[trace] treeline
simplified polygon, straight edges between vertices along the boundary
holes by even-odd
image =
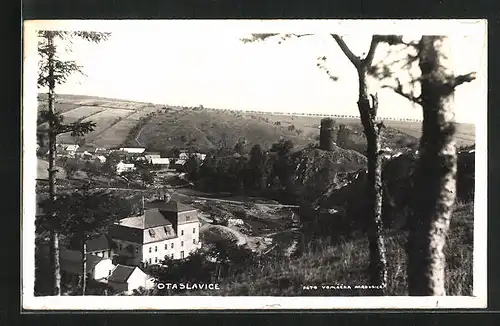
[[[244,146],[238,143],[233,150],[223,149],[209,152],[203,162],[193,154],[185,164],[185,171],[190,181],[192,181],[198,189],[209,192],[229,192],[233,194],[271,197],[278,200],[293,201],[293,170],[291,154],[294,145],[291,140],[282,139],[267,149],[258,144],[254,145],[247,153]]]

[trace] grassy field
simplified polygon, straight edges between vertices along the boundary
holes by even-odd
[[[130,132],[137,124],[140,118],[158,110],[163,106],[155,105],[148,103],[76,95],[56,95],[56,109],[63,114],[65,123],[71,123],[79,121],[92,121],[96,123],[96,129],[84,137],[87,144],[91,144],[100,147],[116,147],[122,145],[127,138]],[[38,110],[47,110],[47,98],[46,94],[39,94],[39,101]],[[73,143],[77,140],[69,134],[63,134],[58,136],[58,141],[65,143]]]
[[[293,125],[297,128],[303,129],[305,133],[317,131],[320,123],[321,116],[294,116],[286,115],[264,114],[262,116],[272,122],[278,122],[287,127]],[[414,121],[383,120],[386,127],[396,130],[417,138],[421,137],[421,122]],[[459,146],[467,146],[475,143],[475,128],[474,124],[458,123],[456,137]],[[332,117],[339,124],[344,124],[356,130],[361,130],[361,125],[358,119],[350,118],[340,118]]]
[[[170,109],[169,111],[160,113],[150,118],[141,129],[138,139],[141,143],[159,149],[170,146],[184,147],[192,145],[205,150],[215,148],[223,144],[232,148],[239,139],[243,138],[247,141],[249,149],[253,144],[259,144],[264,147],[269,147],[281,138],[291,139],[297,145],[306,145],[314,141],[314,136],[320,132],[315,129],[315,133],[305,134],[290,130],[283,126],[279,126],[267,121],[264,117],[243,112],[215,110]]]
[[[263,296],[344,296],[369,295],[369,290],[354,287],[358,285],[370,285],[368,280],[367,271],[369,259],[368,243],[365,237],[334,244],[330,243],[326,238],[302,244],[302,254],[295,257],[277,257],[263,265],[250,267],[242,273],[224,279],[220,284],[221,290],[215,295],[234,296],[254,295]],[[473,203],[466,203],[457,205],[452,219],[447,244],[445,248],[447,263],[445,284],[448,295],[472,296],[473,242]],[[388,283],[387,294],[393,296],[408,296],[407,272],[407,256],[405,250],[407,232],[390,232],[386,239],[388,267]],[[180,295],[214,295],[214,291],[189,291],[180,293]],[[337,285],[351,286],[351,289],[321,289],[322,285],[339,286]],[[317,285],[319,290],[311,291],[303,287]]]
[[[241,138],[245,138],[250,145],[258,143],[267,148],[282,137],[293,140],[299,146],[306,145],[314,141],[319,132],[320,116],[305,116],[208,109],[187,108],[167,106],[167,112],[161,109],[165,106],[148,103],[78,95],[56,95],[56,109],[60,111],[68,122],[91,120],[97,123],[96,130],[85,137],[86,142],[100,147],[114,147],[122,145],[135,146],[149,146],[155,148],[196,146],[207,150],[223,143],[233,146]],[[390,129],[418,138],[421,133],[421,122],[386,120],[385,125]],[[473,124],[457,124],[457,140],[460,146],[473,144],[475,139],[475,129]],[[361,130],[361,126],[357,118],[333,117],[337,124],[345,124],[356,130]],[[39,110],[47,108],[47,94],[39,94]],[[60,142],[76,142],[68,133],[59,136]]]

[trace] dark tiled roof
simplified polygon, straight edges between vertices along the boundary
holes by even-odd
[[[99,251],[110,250],[112,247],[112,240],[105,235],[102,235],[98,237],[87,241],[87,251]]]
[[[108,277],[108,281],[119,283],[126,283],[128,279],[133,272],[136,267],[132,266],[121,265],[117,265],[115,269],[110,273],[112,274]]]
[[[82,256],[81,252],[74,250],[69,250],[65,248],[60,248],[60,260],[61,270],[74,274],[80,275],[82,267]],[[107,258],[104,258],[89,254],[87,254],[86,269],[87,273],[90,273],[98,263]]]
[[[169,225],[173,224],[158,210],[160,209],[147,209],[145,212],[144,225],[144,229],[155,228],[153,227]]]
[[[168,225],[164,226],[161,226],[153,228],[150,229],[144,232],[144,244],[172,239],[177,237],[177,235],[172,225]]]
[[[142,244],[143,242],[143,229],[124,226],[118,225],[112,225],[109,229],[108,233],[111,238],[116,239]]]
[[[148,204],[148,207],[153,207],[157,208],[161,211],[172,212],[178,212],[191,211],[196,209],[192,207],[173,200],[166,202],[157,200]]]

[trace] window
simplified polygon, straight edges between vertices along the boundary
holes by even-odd
[[[150,265],[152,261],[150,257],[148,260],[148,261]]]
[[[156,264],[158,261],[157,257],[156,256],[154,261],[155,261]]]
[[[153,237],[155,237],[155,231],[152,229],[151,229],[148,231],[150,236]]]
[[[184,234],[184,230],[181,230],[181,236],[185,235]]]
[[[186,221],[189,221],[190,220],[190,216],[186,216]]]
[[[157,246],[155,246],[155,252],[157,252]]]
[[[152,251],[152,247],[149,247],[149,253],[153,252]]]
[[[174,259],[174,254],[172,253],[171,255],[171,259]]]
[[[120,243],[118,244],[119,250],[122,250],[122,244]]]
[[[174,248],[174,243],[171,243],[171,248]]]
[[[184,241],[181,241],[181,248],[184,244]]]
[[[196,244],[196,239],[193,239],[193,244]]]
[[[181,259],[184,259],[184,251],[181,251],[180,253]]]
[[[193,234],[196,233],[196,228],[193,228]]]
[[[135,249],[135,253],[138,254],[139,253],[139,249],[137,246]]]
[[[169,249],[168,248],[168,244],[166,242],[165,246],[165,250]]]

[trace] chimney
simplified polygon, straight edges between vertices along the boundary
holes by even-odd
[[[334,120],[331,118],[325,118],[321,120],[320,135],[320,149],[327,151],[329,151],[333,150],[333,141]]]

